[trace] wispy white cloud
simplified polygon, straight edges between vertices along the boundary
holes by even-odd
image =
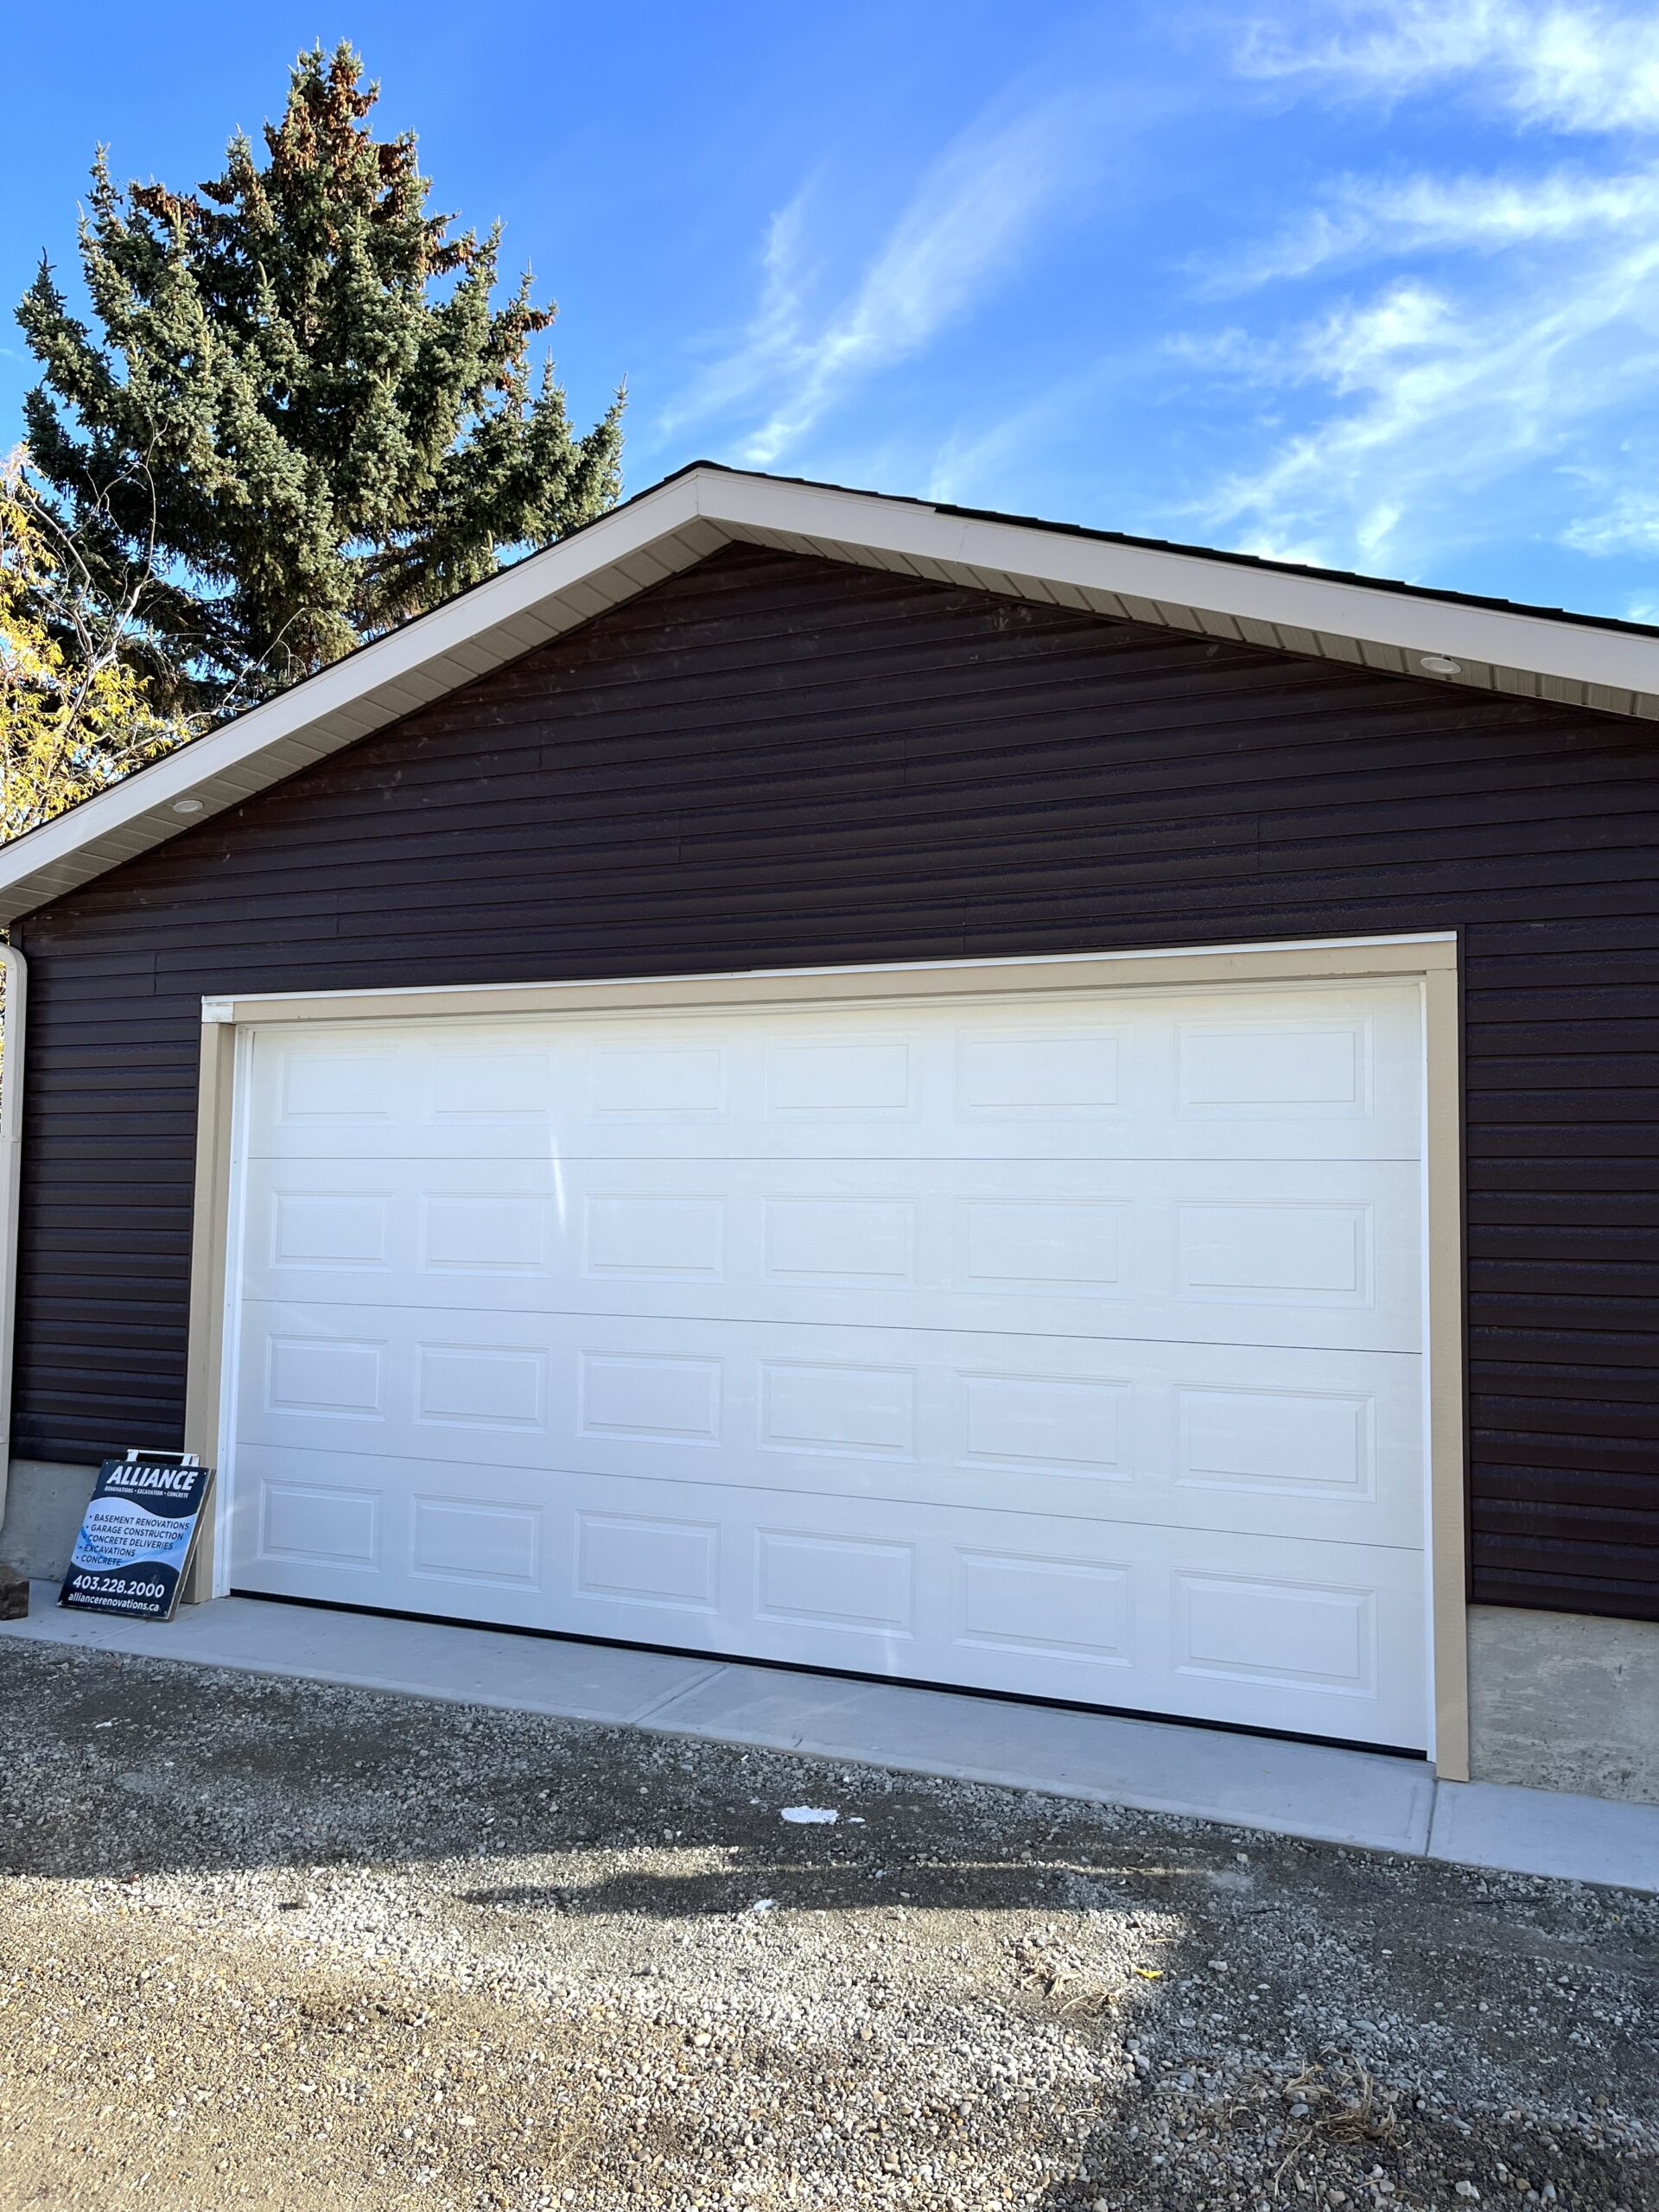
[[[1574,550],[1601,557],[1623,552],[1659,554],[1659,492],[1626,486],[1614,491],[1605,505],[1594,512],[1573,519],[1563,534],[1563,542]],[[1630,619],[1652,619],[1645,615]]]
[[[1362,308],[1347,303],[1276,340],[1253,337],[1237,326],[1210,335],[1176,335],[1167,344],[1170,356],[1193,366],[1262,385],[1323,385],[1339,393],[1370,388],[1381,378],[1398,375],[1406,359],[1431,348],[1446,350],[1459,343],[1453,308],[1436,289],[1418,279],[1400,280]]]
[[[668,433],[715,417],[753,399],[795,353],[804,309],[802,295],[808,274],[804,266],[803,232],[812,188],[808,185],[770,219],[760,257],[761,285],[759,301],[739,344],[702,371],[686,391],[662,414],[658,428]]]
[[[1389,102],[1472,85],[1476,96],[1526,124],[1572,133],[1659,130],[1659,16],[1650,5],[1570,4],[1570,0],[1341,0],[1308,10],[1282,8],[1250,23],[1243,43],[1239,67],[1248,77]]]
[[[1015,265],[1045,222],[1058,220],[1063,201],[1086,182],[1098,163],[1101,142],[1096,104],[1085,93],[1065,93],[1014,113],[984,118],[953,142],[928,169],[849,292],[825,310],[811,305],[819,287],[806,258],[806,219],[814,194],[807,189],[773,220],[767,235],[760,301],[739,342],[701,373],[659,418],[662,435],[747,415],[738,433],[741,458],[761,467],[779,461],[865,378],[924,351],[940,332],[974,308]]]
[[[939,502],[1026,507],[1032,502],[1027,476],[1032,453],[1065,449],[1074,442],[1080,423],[1097,418],[1118,371],[1112,363],[1093,362],[1082,370],[1056,378],[1018,405],[952,428],[936,446],[923,495]]]
[[[1513,153],[1497,175],[1457,168],[1334,177],[1289,224],[1194,269],[1199,298],[1255,300],[1232,327],[1178,338],[1167,350],[1210,404],[1228,389],[1254,403],[1239,442],[1249,454],[1197,508],[1202,527],[1240,543],[1297,547],[1306,557],[1421,573],[1459,545],[1533,538],[1584,551],[1659,551],[1659,496],[1646,501],[1596,464],[1659,391],[1659,161],[1540,162],[1527,134],[1659,131],[1659,10],[1573,0],[1293,0],[1254,22],[1238,57],[1241,73],[1296,100],[1364,99],[1386,108],[1450,93],[1497,112],[1513,131]],[[1328,302],[1285,320],[1278,285]],[[1350,296],[1331,303],[1333,280]]]
[[[1271,342],[1232,345],[1233,374],[1268,392],[1291,388],[1325,394],[1325,404],[1298,402],[1315,420],[1274,445],[1262,465],[1233,473],[1201,506],[1204,525],[1235,537],[1296,543],[1327,560],[1411,569],[1449,543],[1494,534],[1521,481],[1535,504],[1543,484],[1569,472],[1585,435],[1645,396],[1659,377],[1659,239],[1586,260],[1573,272],[1560,271],[1545,304],[1529,289],[1466,303],[1416,277],[1397,280],[1366,302],[1338,309]]]
[[[1380,180],[1346,176],[1332,181],[1323,204],[1260,245],[1214,258],[1198,271],[1202,290],[1214,297],[1248,290],[1274,281],[1300,279],[1323,270],[1428,252],[1466,251],[1490,257],[1518,246],[1552,246],[1586,238],[1649,236],[1659,231],[1659,168],[1611,177],[1563,168],[1531,177],[1414,175]]]

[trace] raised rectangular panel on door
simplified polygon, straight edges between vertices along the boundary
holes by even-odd
[[[308,1451],[365,1447],[413,1462],[486,1454],[500,1466],[701,1483],[717,1474],[728,1490],[900,1497],[919,1507],[993,1506],[1006,1501],[1060,1514],[1363,1542],[1415,1544],[1421,1521],[1420,1379],[1414,1361],[1396,1357],[1200,1344],[1123,1344],[1065,1338],[593,1316],[381,1308],[384,1344],[365,1348],[360,1307],[251,1303],[245,1307],[239,1433],[248,1440]],[[346,1362],[320,1388],[310,1363],[317,1352]]]
[[[255,1153],[305,1156],[684,1157],[692,1132],[699,1155],[791,1159],[812,1152],[921,1158],[1007,1158],[1012,1128],[1023,1158],[1415,1159],[1421,1147],[1421,1019],[1416,986],[1335,984],[1070,998],[883,1007],[858,1013],[702,1013],[446,1023],[442,1046],[430,1023],[367,1025],[350,1037],[310,1027],[260,1034],[250,1141]]]
[[[245,1284],[252,1296],[378,1304],[396,1280],[421,1302],[518,1311],[1016,1331],[1032,1333],[1414,1351],[1421,1339],[1421,1187],[1414,1162],[899,1160],[454,1160],[391,1156],[375,1160],[258,1160],[261,1216],[250,1215]]]
[[[237,1586],[1409,1745],[1424,1740],[1421,1026],[1414,987],[1385,984],[999,997],[877,1006],[356,1025],[258,1034],[252,1051],[233,1460]]]

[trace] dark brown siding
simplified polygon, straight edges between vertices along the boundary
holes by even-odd
[[[1071,950],[1458,927],[1465,958],[1474,1594],[1484,1600],[1659,1618],[1659,747],[1643,725],[1348,670],[777,555],[737,549],[29,918],[22,935],[34,967],[15,1451],[81,1462],[130,1443],[176,1444],[181,1418],[199,999],[201,995]]]

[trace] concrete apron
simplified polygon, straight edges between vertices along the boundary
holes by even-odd
[[[1659,1807],[1491,1783],[1442,1783],[1421,1761],[1186,1726],[638,1649],[236,1599],[187,1608],[168,1625],[62,1611],[54,1584],[38,1583],[28,1619],[0,1624],[0,1637],[321,1681],[849,1761],[1266,1830],[1323,1842],[1659,1893]]]

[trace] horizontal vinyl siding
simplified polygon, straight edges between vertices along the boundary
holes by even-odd
[[[1465,981],[1470,1382],[1474,1595],[1487,1601],[1659,1618],[1659,753],[1643,725],[1189,637],[754,550],[735,548],[28,918],[33,987],[15,1451],[83,1461],[129,1444],[176,1445],[181,1424],[200,999],[205,995],[1174,946],[1230,940],[1459,929]]]

